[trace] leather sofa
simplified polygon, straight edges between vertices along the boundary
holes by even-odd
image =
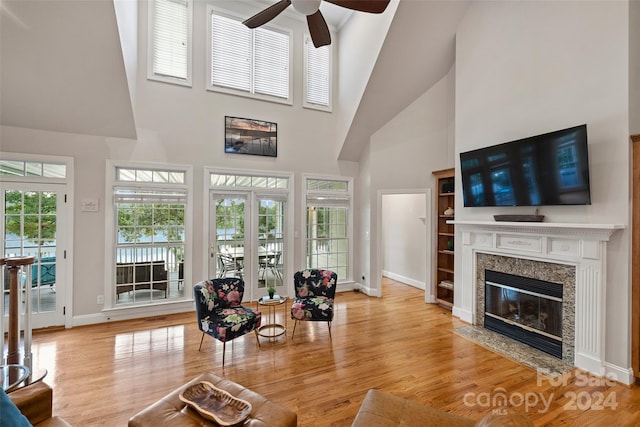
[[[403,398],[386,393],[379,390],[371,389],[367,394],[351,427],[459,427],[533,427],[533,423],[522,414],[509,410],[489,413],[478,422],[470,419],[428,406],[421,405]]]
[[[65,420],[52,414],[52,403],[53,393],[51,387],[42,381],[14,390],[8,394],[9,398],[29,421],[33,426],[42,427],[72,427]]]
[[[297,413],[267,399],[263,396],[236,383],[210,373],[205,373],[195,378],[149,406],[130,418],[128,427],[155,427],[160,426],[183,427],[210,425],[216,425],[202,418],[199,413],[180,400],[179,396],[182,391],[191,385],[202,381],[206,381],[238,398],[251,403],[252,409],[248,417],[242,425],[244,427],[297,427]]]

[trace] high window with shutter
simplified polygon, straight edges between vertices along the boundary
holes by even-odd
[[[313,45],[312,41],[309,35],[304,36],[304,101],[304,107],[331,111],[331,46],[328,45],[317,48]]]
[[[209,5],[208,9],[209,49],[209,81],[207,86],[209,90],[235,94],[291,104],[291,32],[263,26],[252,30],[243,25],[241,19],[219,12]]]
[[[148,78],[150,79],[191,86],[191,53],[192,13],[193,5],[192,0],[154,0],[149,2],[149,37],[148,60]]]

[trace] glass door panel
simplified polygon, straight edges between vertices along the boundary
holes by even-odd
[[[215,231],[210,248],[210,277],[237,277],[244,278],[245,261],[251,254],[244,249],[247,248],[245,228],[247,224],[245,212],[247,204],[245,196],[241,195],[226,196],[218,195],[213,198],[213,227]]]
[[[212,197],[211,217],[210,222],[211,234],[209,277],[241,277],[245,283],[245,294],[244,301],[251,301],[266,295],[270,287],[274,288],[275,293],[282,295],[286,294],[283,275],[285,244],[285,201],[271,196],[260,196],[251,191],[243,193],[224,194],[214,193]]]
[[[258,210],[257,214],[258,218],[258,279],[257,283],[258,289],[258,294],[262,296],[268,293],[269,288],[273,288],[278,294],[278,287],[283,287],[283,273],[284,233],[284,210],[285,202],[278,200],[274,200],[270,198],[259,198],[258,203]]]
[[[34,184],[5,184],[2,191],[3,229],[3,257],[20,256],[32,256],[36,259],[30,267],[31,276],[28,284],[27,270],[19,273],[19,285],[23,290],[30,289],[32,317],[32,328],[39,328],[64,324],[64,281],[63,277],[64,269],[60,268],[62,252],[59,248],[60,242],[59,236],[63,236],[61,218],[57,213],[61,211],[64,196],[54,185]],[[8,309],[9,278],[8,269],[4,268],[4,286],[2,294],[5,302],[5,316]]]

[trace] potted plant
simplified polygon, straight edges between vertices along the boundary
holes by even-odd
[[[269,299],[273,299],[274,295],[276,291],[275,287],[271,286],[269,286],[267,290],[268,291]]]

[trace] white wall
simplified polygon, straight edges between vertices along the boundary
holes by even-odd
[[[291,172],[295,174],[296,195],[301,194],[301,173],[310,173],[353,177],[359,172],[357,162],[336,161],[336,115],[302,108],[302,34],[306,27],[305,21],[282,17],[279,22],[294,27],[294,106],[283,105],[205,91],[206,2],[195,1],[193,65],[193,88],[146,80],[146,65],[147,3],[143,1],[139,4],[138,25],[141,37],[137,49],[139,54],[135,87],[137,140],[98,137],[3,126],[0,130],[1,151],[74,156],[76,171],[75,178],[76,200],[95,196],[101,200],[100,213],[88,214],[75,207],[74,318],[100,319],[102,306],[96,306],[96,296],[105,293],[105,261],[104,210],[111,207],[103,205],[105,198],[105,169],[107,160],[182,164],[192,166],[194,171],[193,262],[192,277],[194,281],[202,280],[206,270],[202,254],[207,250],[206,221],[202,216],[207,198],[203,191],[203,166]],[[278,158],[224,154],[224,115],[266,120],[278,123]],[[295,214],[291,219],[299,237],[294,242],[294,265],[305,265],[298,249],[304,232],[302,225],[301,201],[294,196]],[[234,1],[216,2],[219,7],[247,8],[246,4]],[[241,10],[246,17],[258,10]]]
[[[2,55],[0,79],[1,91],[0,103],[2,110],[1,123],[6,126],[26,127],[56,131],[135,138],[135,124],[133,118],[130,93],[125,70],[125,61],[131,58],[128,54],[124,58],[116,21],[114,0],[82,1],[3,1],[0,10],[0,48]],[[129,6],[120,3],[117,11],[121,12]]]
[[[103,307],[96,304],[96,296],[104,293],[105,265],[104,216],[105,160],[108,155],[108,149],[102,137],[63,133],[2,126],[0,130],[1,151],[68,156],[74,158],[75,180],[74,184],[75,190],[74,223],[68,225],[74,227],[74,286],[73,290],[67,288],[66,293],[73,292],[74,315],[79,314],[98,313]],[[99,198],[100,212],[81,212],[80,203],[84,198]]]
[[[138,23],[138,7],[136,2],[125,0],[114,0],[114,7],[117,19],[118,31],[124,64],[127,76],[127,80],[132,104],[135,105],[136,85],[138,68],[137,60],[138,56],[137,45]]]
[[[388,190],[401,190],[408,192],[433,188],[435,184],[432,171],[451,167],[454,163],[452,145],[453,139],[451,135],[453,116],[452,117],[454,99],[452,79],[454,75],[453,68],[446,76],[371,137],[370,145],[360,160],[362,170],[361,181],[368,180],[367,185],[361,184],[358,188],[359,192],[369,191],[367,197],[370,202],[364,209],[369,208],[369,213],[360,213],[360,218],[363,222],[360,226],[363,231],[357,252],[369,250],[371,255],[363,259],[361,269],[367,273],[368,285],[375,295],[379,290],[382,266],[378,261],[379,247],[378,243],[380,236],[378,226],[379,222],[378,205],[381,192]],[[433,244],[426,249],[431,253]],[[431,273],[427,271],[425,276],[430,277]],[[433,223],[428,221],[429,226],[434,227]]]
[[[337,140],[341,150],[363,95],[390,26],[400,2],[395,0],[390,2],[383,14],[354,13],[340,30],[340,45],[337,58],[339,66],[337,75],[340,86],[337,101]],[[363,48],[363,40],[366,40],[366,48]],[[338,156],[339,152],[335,151],[334,155]],[[360,70],[355,74],[353,70]]]
[[[627,228],[615,234],[608,245],[606,324],[606,361],[624,369],[630,366],[629,337],[630,254],[629,237],[629,118],[629,4],[625,1],[553,2],[535,1],[474,2],[459,28],[457,36],[456,81],[456,153],[585,123],[588,127],[592,205],[577,207],[543,207],[540,212],[553,222],[608,223],[624,224]],[[493,213],[533,213],[529,208],[463,208],[461,192],[456,197],[456,219],[492,220]],[[456,256],[456,272],[464,262],[473,262]],[[459,172],[456,179],[460,187]]]
[[[427,255],[427,247],[431,248],[431,243],[427,244],[427,231],[428,225],[426,221],[427,215],[426,194],[382,194],[381,220],[382,225],[381,234],[383,261],[382,269],[384,275],[391,278],[424,290],[431,281],[427,279],[427,266],[425,262]]]

